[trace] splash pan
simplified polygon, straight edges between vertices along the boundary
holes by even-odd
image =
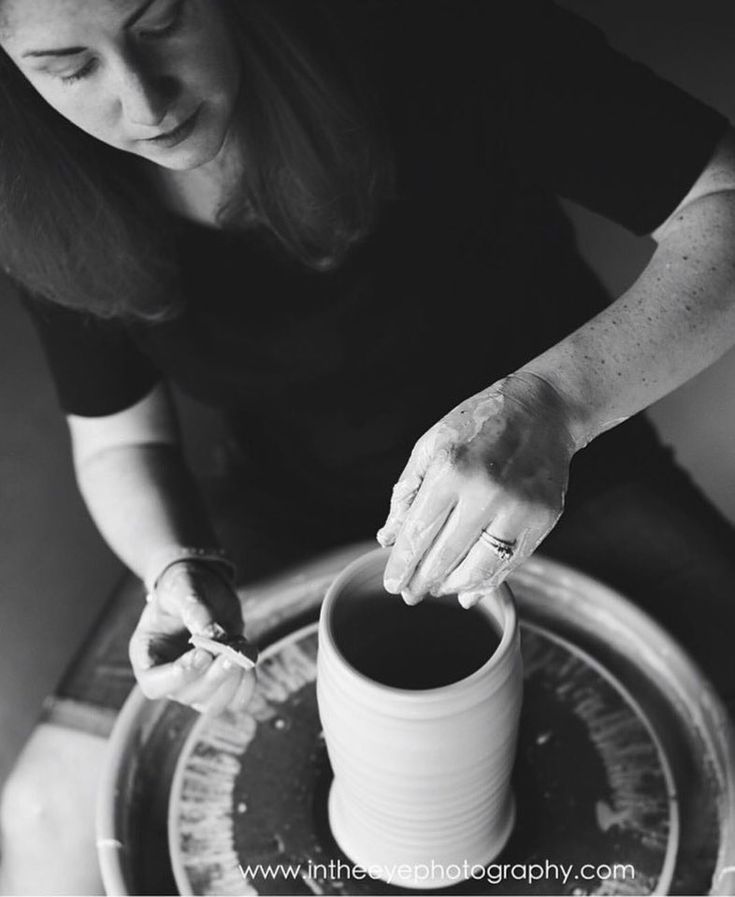
[[[692,662],[652,620],[616,593],[588,577],[543,558],[533,558],[511,580],[521,619],[525,695],[514,783],[518,819],[510,841],[492,866],[472,880],[432,893],[503,894],[735,894],[735,740],[723,708]],[[98,836],[121,846],[103,848],[100,859],[109,894],[383,894],[411,892],[374,879],[353,877],[350,863],[333,841],[327,824],[326,801],[331,774],[318,722],[315,693],[316,617],[329,581],[350,560],[373,546],[361,545],[331,555],[242,595],[250,630],[264,648],[257,701],[246,711],[211,721],[169,702],[149,702],[134,691],[115,726],[98,814]]]

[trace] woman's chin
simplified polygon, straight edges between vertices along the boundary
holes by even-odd
[[[213,160],[217,154],[221,142],[209,141],[196,141],[192,139],[184,144],[170,148],[145,148],[140,154],[149,161],[161,167],[172,170],[184,171],[195,169]]]
[[[216,158],[225,141],[226,128],[219,127],[206,116],[200,115],[197,124],[193,131],[173,146],[164,143],[146,142],[138,145],[134,150],[154,164],[167,169],[183,171],[194,169],[207,164]]]

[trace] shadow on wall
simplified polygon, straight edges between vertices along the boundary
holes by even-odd
[[[0,627],[0,783],[36,720],[44,697],[53,690],[65,666],[81,642],[122,570],[93,528],[73,483],[65,425],[56,407],[53,389],[31,326],[4,284],[0,284],[0,545],[0,597],[2,612]],[[646,0],[563,0],[563,4],[600,25],[616,46],[646,63],[735,119],[735,57],[730,46],[735,29],[735,5],[729,0]],[[735,442],[735,391],[728,387],[735,377],[735,351],[654,408],[653,416],[665,438],[676,448],[678,458],[729,517],[735,521],[735,491],[731,447]],[[614,293],[631,281],[651,251],[651,242],[634,238],[614,226],[578,209],[572,209],[583,249]],[[186,429],[194,437],[208,431],[213,417],[199,406],[185,402]]]

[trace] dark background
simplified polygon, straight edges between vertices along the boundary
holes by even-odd
[[[50,693],[123,570],[92,527],[74,486],[66,431],[37,341],[9,286],[0,282],[0,784],[39,715],[44,697]],[[563,4],[600,25],[614,45],[642,61],[735,120],[735,4],[727,0],[566,0]],[[735,433],[735,352],[655,406],[652,415],[665,439],[674,446],[678,457],[715,503],[735,522],[735,489],[732,454]],[[652,250],[651,241],[637,239],[593,215],[569,206],[579,231],[581,245],[610,287],[617,293],[634,278]],[[202,431],[212,423],[209,413],[190,402],[183,402],[191,458],[198,469],[206,465],[210,453]]]

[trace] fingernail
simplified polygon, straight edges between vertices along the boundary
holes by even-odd
[[[384,581],[384,586],[386,590],[394,594],[398,594],[400,590],[399,586],[400,580],[396,578],[389,578]]]
[[[212,659],[209,653],[201,649],[197,648],[193,653],[193,655],[191,663],[194,668],[200,670],[208,666]]]
[[[405,603],[410,606],[413,606],[419,603],[420,597],[407,590],[402,590],[401,595]]]

